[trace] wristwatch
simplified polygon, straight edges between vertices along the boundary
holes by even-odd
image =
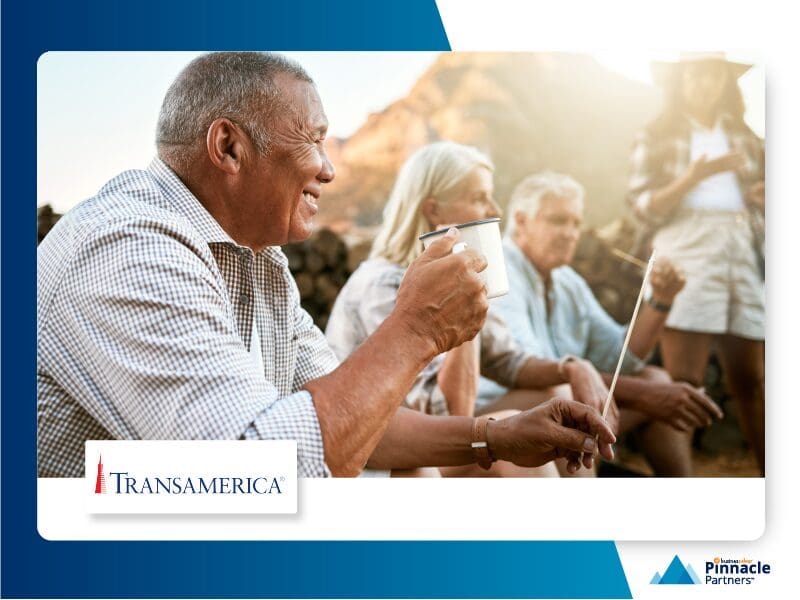
[[[475,461],[481,468],[488,470],[496,459],[494,459],[489,448],[487,437],[488,422],[496,419],[488,416],[481,416],[474,419],[473,423],[471,447]]]
[[[647,304],[656,310],[663,313],[667,313],[671,310],[672,306],[671,304],[660,303],[654,299],[652,295],[647,299]]]

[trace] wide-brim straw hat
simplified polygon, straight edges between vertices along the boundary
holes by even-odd
[[[754,65],[729,60],[726,56],[724,52],[682,52],[677,60],[673,61],[656,61],[650,64],[655,83],[662,84],[669,80],[670,75],[677,69],[687,64],[703,62],[718,62],[725,63],[729,68],[732,75],[737,79],[749,70]]]

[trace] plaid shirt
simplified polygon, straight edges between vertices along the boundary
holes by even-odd
[[[330,373],[338,364],[322,334],[299,304],[299,295],[281,249],[271,246],[257,253],[235,243],[167,166],[156,158],[146,171],[126,171],[105,185],[100,192],[65,215],[41,244],[38,253],[37,347],[38,351],[38,476],[82,477],[84,468],[84,441],[99,439],[293,439],[298,441],[298,475],[329,476],[316,412],[310,394],[300,388],[308,381]],[[263,373],[248,351],[255,321],[261,343]]]
[[[684,118],[672,134],[658,136],[648,129],[639,133],[635,141],[631,159],[628,201],[637,216],[646,223],[653,226],[660,226],[669,220],[669,216],[660,218],[648,210],[652,192],[667,185],[685,172],[690,164],[691,146],[691,123]],[[728,138],[731,150],[740,152],[744,158],[743,165],[737,171],[737,178],[744,195],[751,185],[764,179],[765,174],[764,145],[763,140],[746,127],[736,126],[730,117],[724,114],[721,118],[721,124]]]

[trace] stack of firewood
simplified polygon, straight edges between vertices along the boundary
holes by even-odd
[[[283,250],[289,260],[289,267],[296,280],[301,299],[301,304],[309,313],[319,328],[324,330],[334,303],[339,292],[351,273],[348,267],[348,250],[343,240],[335,233],[327,229],[322,229],[314,234],[311,238],[303,242],[284,246]]]
[[[38,208],[37,213],[37,244],[41,242],[50,230],[62,215],[55,213],[50,205],[46,204]]]
[[[612,252],[613,248],[630,254],[635,252],[636,229],[632,223],[623,219],[618,219],[601,228],[590,228],[582,233],[572,266],[587,282],[595,296],[606,311],[618,322],[627,323],[630,319],[641,284],[644,273],[643,269],[620,258]]]

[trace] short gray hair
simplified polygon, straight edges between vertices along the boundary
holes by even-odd
[[[516,230],[515,215],[521,212],[533,217],[537,214],[541,206],[542,199],[547,196],[577,199],[583,207],[584,197],[584,187],[574,179],[566,175],[548,171],[528,176],[516,186],[509,201],[508,216],[505,229],[505,237],[512,238]]]
[[[215,119],[226,117],[237,123],[250,137],[259,152],[265,154],[269,152],[271,140],[268,126],[277,108],[287,108],[280,97],[280,91],[273,79],[278,73],[287,73],[303,81],[313,83],[311,77],[298,63],[280,54],[252,52],[217,52],[203,55],[190,62],[180,73],[167,91],[161,107],[156,130],[156,142],[161,158],[186,159],[195,143],[205,138],[208,128]]]

